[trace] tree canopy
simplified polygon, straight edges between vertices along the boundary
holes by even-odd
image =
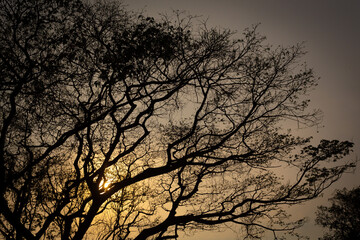
[[[337,239],[341,240],[345,240],[360,239],[360,187],[359,187],[349,190],[345,188],[341,190],[337,190],[332,198],[329,199],[331,206],[322,206],[318,207],[316,222],[324,227],[330,230],[330,232],[324,235],[321,239],[326,240]]]
[[[78,0],[0,0],[0,112],[0,235],[6,239],[176,239],[180,232],[195,229],[210,230],[227,223],[237,224],[248,238],[260,237],[263,231],[291,231],[301,225],[302,221],[289,222],[281,206],[296,204],[315,198],[355,163],[341,161],[351,150],[353,143],[346,141],[322,140],[317,147],[310,145],[310,138],[300,138],[281,128],[285,121],[294,121],[302,125],[318,124],[319,112],[307,110],[306,93],[317,84],[313,71],[300,62],[304,52],[301,45],[274,48],[265,43],[265,38],[257,33],[256,27],[246,29],[240,38],[228,30],[216,29],[193,23],[192,18],[178,15],[156,19],[128,11],[120,4],[103,1],[88,3]],[[293,173],[284,180],[284,169]]]

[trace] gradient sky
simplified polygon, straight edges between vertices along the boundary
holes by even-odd
[[[161,13],[170,13],[174,10],[183,10],[192,15],[200,16],[204,19],[208,19],[208,25],[235,30],[241,32],[244,28],[260,23],[258,30],[261,34],[267,36],[268,42],[275,46],[280,45],[288,46],[301,42],[305,42],[305,46],[308,53],[303,59],[309,66],[313,68],[317,76],[321,78],[318,86],[310,95],[311,103],[310,108],[320,108],[324,113],[323,127],[307,129],[300,133],[309,136],[314,136],[314,145],[321,139],[330,139],[349,140],[355,143],[354,152],[350,158],[355,158],[360,155],[360,45],[360,1],[354,0],[335,1],[331,0],[237,0],[124,0],[129,10],[143,10],[146,15],[157,17]],[[293,210],[295,215],[301,216],[309,216],[309,221],[300,232],[305,233],[314,239],[323,234],[321,228],[314,226],[314,213],[318,204],[326,204],[327,199],[335,189],[346,187],[351,188],[360,184],[360,165],[354,174],[347,174],[330,189],[326,192],[324,197],[300,206]],[[230,231],[222,233],[201,233],[183,239],[235,239],[236,235]]]

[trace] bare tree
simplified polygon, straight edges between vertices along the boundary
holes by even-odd
[[[301,225],[301,221],[288,223],[282,206],[300,203],[316,197],[348,169],[354,167],[354,163],[335,163],[349,153],[353,143],[323,140],[317,147],[309,145],[310,139],[295,137],[279,127],[286,121],[296,121],[300,124],[317,124],[319,112],[306,112],[307,102],[303,95],[316,84],[312,70],[299,63],[303,53],[301,46],[271,48],[264,43],[264,38],[256,32],[256,27],[245,30],[243,36],[238,40],[231,31],[191,26],[191,18],[165,18],[157,20],[126,11],[121,5],[102,1],[92,4],[80,1],[40,0],[1,0],[0,13],[0,87],[1,127],[0,144],[0,233],[6,239],[147,239],[173,239],[178,237],[178,231],[189,229],[210,229],[226,223],[239,224],[248,238],[256,238],[263,231],[291,231]],[[281,179],[284,169],[293,173],[291,178]]]

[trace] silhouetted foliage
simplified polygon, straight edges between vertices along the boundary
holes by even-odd
[[[255,238],[263,231],[292,231],[303,222],[289,222],[281,206],[300,203],[316,197],[348,169],[354,167],[353,163],[338,163],[351,149],[353,143],[323,140],[317,147],[309,145],[310,140],[293,136],[279,127],[285,121],[292,120],[309,125],[318,123],[318,112],[306,112],[307,101],[302,98],[316,84],[312,71],[299,63],[303,53],[301,46],[272,48],[264,43],[264,38],[257,33],[255,28],[247,29],[239,40],[228,30],[209,29],[204,26],[192,26],[192,18],[177,16],[157,20],[127,11],[119,4],[102,1],[91,4],[76,0],[0,0],[0,106],[1,110],[0,161],[0,234],[6,239],[168,239],[177,237],[179,231],[195,229],[211,229],[226,223],[239,224],[248,238]],[[285,172],[290,172],[285,181],[280,174]]]
[[[322,206],[318,207],[316,222],[331,231],[319,239],[328,240],[336,239],[341,240],[351,240],[360,239],[360,186],[351,190],[347,190],[345,187],[343,190],[337,190],[333,197],[328,200],[332,203],[330,207]]]

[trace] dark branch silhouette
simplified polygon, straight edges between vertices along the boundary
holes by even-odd
[[[318,146],[309,145],[310,139],[295,137],[279,127],[286,121],[296,121],[300,124],[310,125],[319,123],[319,112],[310,112],[306,109],[308,102],[303,96],[317,84],[312,70],[299,63],[304,53],[301,45],[273,48],[264,43],[265,38],[256,33],[256,27],[247,29],[239,40],[231,31],[192,26],[192,17],[185,18],[175,14],[174,18],[164,17],[158,20],[126,11],[122,5],[102,1],[92,4],[76,0],[67,1],[53,0],[2,0],[0,7],[0,106],[1,110],[0,161],[0,235],[6,239],[155,239],[175,239],[180,231],[191,229],[212,229],[227,222],[243,226],[245,236],[255,237],[263,231],[292,231],[303,222],[288,222],[282,206],[296,204],[315,198],[354,164],[339,161],[351,150],[353,144],[349,142],[322,140]],[[281,177],[285,170],[294,173],[285,181]]]
[[[350,190],[348,190],[345,188],[341,190],[337,190],[332,198],[329,199],[331,206],[322,206],[318,207],[316,222],[317,224],[321,225],[329,230],[321,239],[324,240],[338,239],[341,240],[360,239],[360,211],[359,207],[360,197],[360,188],[358,187]]]

